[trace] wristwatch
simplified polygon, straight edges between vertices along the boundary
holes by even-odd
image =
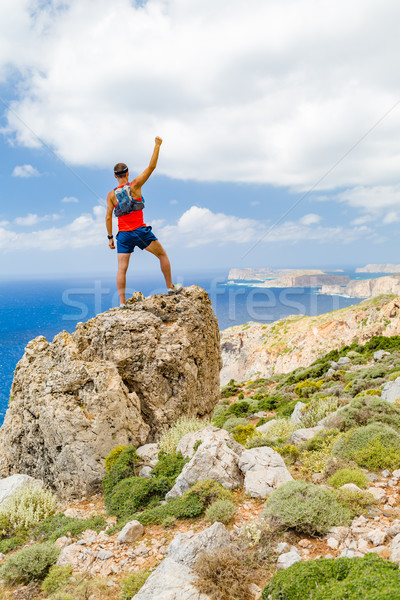
[[[109,240],[112,239],[113,239],[113,235],[109,236],[107,236]]]

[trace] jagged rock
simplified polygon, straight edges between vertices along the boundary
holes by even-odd
[[[278,557],[277,566],[278,570],[286,569],[288,568],[297,562],[302,561],[302,558],[298,552],[296,547],[289,552],[282,554]]]
[[[192,458],[184,467],[182,471],[176,480],[175,484],[166,496],[166,500],[180,496],[191,486],[199,480],[208,479],[215,480],[226,488],[231,490],[240,487],[243,483],[243,477],[238,466],[238,461],[239,457],[228,445],[225,441],[218,441],[201,444]]]
[[[139,447],[136,451],[139,457],[151,467],[154,467],[158,460],[159,448],[157,443],[150,443]]]
[[[366,536],[367,540],[371,542],[374,546],[379,546],[383,545],[387,537],[387,536],[386,532],[382,530],[377,528],[370,531],[366,534]]]
[[[144,532],[144,528],[142,524],[136,520],[134,520],[127,523],[119,533],[117,537],[116,542],[120,544],[127,543],[131,543],[135,541],[141,537]]]
[[[68,536],[62,536],[58,538],[57,538],[54,543],[60,548],[62,549],[66,547],[72,543],[72,541],[70,537]]]
[[[337,362],[337,363],[339,366],[339,367],[350,364],[351,362],[350,358],[349,358],[345,356],[344,357],[340,357]]]
[[[400,398],[400,376],[396,380],[392,381],[388,381],[384,386],[382,392],[381,399],[393,403]]]
[[[380,502],[382,500],[386,497],[386,492],[382,489],[378,487],[368,487],[366,491],[372,494],[375,498],[377,500]]]
[[[109,559],[110,558],[114,557],[114,555],[111,551],[104,549],[100,549],[97,553],[96,557],[99,559],[104,561]]]
[[[351,483],[347,483],[340,486],[340,489],[346,489],[355,492],[362,492],[361,488],[360,488],[355,484]]]
[[[277,544],[276,551],[279,554],[285,553],[290,551],[290,547],[288,543],[286,542],[281,542]]]
[[[290,418],[291,422],[300,425],[302,421],[303,411],[304,408],[305,410],[306,404],[300,401],[296,403],[296,404]]]
[[[27,475],[21,474],[15,474],[0,480],[0,505],[18,491],[25,488],[30,487],[43,487],[43,481],[33,478]]]
[[[138,292],[128,302],[128,310],[112,309],[84,323],[78,324],[75,333],[60,332],[50,344],[41,336],[29,343],[16,369],[12,389],[13,402],[9,406],[0,434],[0,474],[4,476],[20,472],[42,479],[64,496],[81,496],[96,491],[104,474],[104,458],[118,445],[132,444],[136,447],[156,440],[164,428],[174,423],[180,415],[197,416],[210,415],[219,397],[219,371],[221,367],[218,324],[206,291],[193,285],[176,296],[157,295],[145,298]]]
[[[327,544],[329,548],[334,549],[334,550],[338,548],[339,544],[338,540],[337,539],[333,537],[329,537],[327,540]]]
[[[236,442],[226,430],[211,426],[205,428],[196,432],[191,432],[182,437],[177,447],[177,452],[181,452],[183,456],[191,458],[194,456],[195,452],[194,448],[197,443],[199,448],[202,443],[203,445],[218,443],[220,441],[225,442],[236,454],[240,455],[243,451],[243,446]]]
[[[259,497],[264,498],[281,485],[293,479],[286,467],[282,457],[270,447],[267,446],[245,450],[239,458],[239,467],[245,475],[244,485],[246,493],[254,497]]]
[[[310,428],[303,428],[295,431],[290,438],[289,443],[295,445],[299,445],[305,442],[310,440],[314,437],[321,431],[325,428],[317,425],[317,426]]]
[[[72,565],[78,568],[82,554],[82,546],[76,543],[68,545],[62,549],[56,564],[60,566],[65,566]]]
[[[194,587],[193,583],[197,577],[192,568],[201,551],[209,551],[230,545],[230,537],[225,527],[220,523],[215,523],[210,527],[197,534],[190,532],[177,535],[167,550],[167,557],[158,566],[132,600],[154,600],[159,598],[165,600],[210,600],[210,596],[201,593]]]

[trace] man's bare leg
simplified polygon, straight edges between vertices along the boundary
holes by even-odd
[[[152,241],[145,249],[159,258],[160,262],[160,267],[165,279],[166,285],[169,290],[173,287],[171,276],[171,269],[170,262],[166,253],[160,242],[158,241]]]
[[[129,264],[131,253],[118,253],[118,262],[117,283],[117,287],[121,304],[125,304],[126,300],[125,294],[126,286],[126,274]]]

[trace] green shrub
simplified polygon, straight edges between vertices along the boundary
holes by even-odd
[[[1,505],[0,510],[0,534],[4,536],[11,533],[30,529],[38,523],[49,516],[54,513],[57,501],[56,497],[53,493],[38,486],[33,486],[21,489],[14,494]]]
[[[221,397],[224,398],[228,398],[236,395],[239,391],[243,385],[241,382],[237,382],[233,379],[231,379],[228,384],[222,387],[221,392]]]
[[[330,396],[319,399],[313,399],[307,406],[301,418],[302,425],[307,428],[316,426],[321,419],[325,418],[329,414],[337,410],[339,406],[338,398]]]
[[[161,525],[165,528],[172,528],[176,526],[177,522],[177,518],[171,515],[167,515],[162,521]]]
[[[271,439],[281,439],[285,440],[291,436],[299,427],[298,425],[293,423],[290,419],[282,418],[278,418],[268,431],[268,437]]]
[[[53,565],[50,569],[47,575],[42,583],[42,589],[49,595],[54,593],[66,586],[69,580],[72,575],[72,569],[71,565],[63,566]]]
[[[334,495],[340,504],[351,512],[351,519],[367,512],[369,508],[377,504],[378,502],[372,494],[363,490],[364,491],[355,491],[347,489],[334,490]]]
[[[237,426],[233,429],[231,433],[233,438],[240,444],[245,445],[248,440],[257,435],[257,430],[255,426],[251,424],[241,425]]]
[[[259,410],[268,411],[272,410],[276,408],[282,403],[283,397],[278,395],[267,395],[269,396],[262,397],[258,402],[258,408]]]
[[[230,433],[237,427],[240,426],[245,426],[249,424],[249,423],[245,418],[241,418],[233,416],[231,417],[230,417],[225,421],[223,425],[223,429],[224,429]]]
[[[27,583],[44,579],[50,568],[57,560],[60,550],[56,545],[49,543],[36,544],[23,549],[12,555],[0,566],[0,579],[3,579],[6,583],[11,585]]]
[[[130,574],[121,581],[121,586],[119,598],[118,600],[131,600],[134,595],[139,591],[146,581],[151,573],[150,569],[142,569],[134,573]]]
[[[246,416],[249,412],[249,403],[246,401],[241,401],[233,404],[229,406],[226,414],[233,415],[237,417],[241,417]]]
[[[162,476],[165,477],[176,478],[181,472],[184,466],[190,459],[184,457],[180,451],[176,454],[167,454],[160,452],[158,457],[159,459],[153,469],[152,474],[153,477],[158,477]]]
[[[302,448],[301,456],[302,468],[305,473],[316,473],[325,472],[331,458],[331,453],[333,445],[341,434],[337,429],[325,429],[318,434],[308,442],[306,442]]]
[[[300,450],[295,446],[291,444],[286,444],[283,446],[278,446],[273,448],[285,459],[286,464],[294,464],[300,456]]]
[[[112,450],[109,455],[105,458],[105,469],[107,474],[110,471],[112,467],[118,459],[123,450],[124,450],[128,447],[125,445],[120,445]]]
[[[359,426],[364,426],[375,422],[384,423],[400,431],[400,409],[394,405],[378,397],[369,395],[363,395],[360,397],[354,398],[350,403],[330,418],[329,423],[341,430],[345,431],[351,428]]]
[[[362,489],[367,487],[370,483],[369,479],[364,472],[357,469],[344,468],[344,469],[339,470],[330,477],[327,481],[328,485],[329,485],[335,488],[339,488],[343,485],[348,483],[352,483],[356,485]]]
[[[394,600],[399,597],[400,577],[400,572],[397,564],[382,559],[374,554],[368,554],[362,558],[319,559],[296,563],[289,568],[276,573],[269,584],[263,589],[262,600]]]
[[[361,392],[355,396],[356,398],[362,395],[377,396],[379,396],[379,398],[382,394],[382,390],[378,389],[367,389],[362,392]]]
[[[152,501],[164,499],[165,494],[174,486],[174,478],[165,477],[151,478],[130,477],[121,481],[115,486],[110,494],[105,495],[105,505],[109,513],[118,517],[123,517],[131,515],[141,508],[145,508]]]
[[[234,516],[237,510],[236,505],[230,500],[224,499],[214,501],[206,510],[205,515],[206,520],[212,523],[216,522],[220,522],[226,524],[230,522]]]
[[[307,398],[319,390],[324,380],[315,381],[308,379],[298,383],[294,388],[294,392],[301,398]]]
[[[397,370],[391,373],[390,374],[387,379],[389,381],[393,381],[400,377],[400,370]]]
[[[400,436],[395,430],[388,426],[380,423],[372,423],[368,425],[348,432],[333,445],[332,453],[341,457],[346,460],[354,460],[359,466],[374,471],[378,471],[386,468],[392,470],[400,467]]]
[[[285,402],[284,402],[277,407],[276,412],[276,416],[281,418],[290,417],[298,401],[299,400],[289,400]]]
[[[22,535],[20,535],[11,537],[6,539],[0,540],[0,553],[6,554],[16,549],[21,546],[26,542],[27,534]]]
[[[297,480],[284,484],[274,491],[269,497],[266,504],[265,516],[274,518],[282,528],[290,528],[307,535],[321,535],[326,533],[331,527],[346,524],[350,519],[350,511],[339,504],[332,492],[316,485]]]
[[[62,513],[58,513],[47,518],[34,528],[31,533],[34,538],[44,540],[54,541],[58,538],[69,534],[74,537],[89,529],[99,532],[105,528],[107,524],[105,518],[100,515],[96,515],[87,519],[83,519],[68,517]]]
[[[104,478],[102,483],[105,496],[109,496],[115,486],[121,481],[127,478],[133,477],[137,474],[136,471],[137,465],[140,461],[140,459],[136,452],[136,448],[133,446],[126,446],[119,454],[116,460]]]
[[[267,446],[273,448],[279,443],[284,444],[285,440],[273,440],[266,434],[261,435],[257,435],[249,439],[246,444],[246,449],[249,449]]]
[[[177,446],[182,437],[188,433],[201,430],[210,425],[209,420],[200,420],[194,417],[180,417],[170,429],[163,433],[158,443],[160,450],[167,454],[172,454],[176,453]]]

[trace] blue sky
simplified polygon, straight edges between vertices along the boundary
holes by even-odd
[[[163,138],[158,169],[142,190],[146,200],[145,219],[167,249],[176,273],[180,270],[257,266],[283,267],[361,265],[370,262],[399,262],[400,198],[399,170],[400,150],[399,36],[400,5],[394,0],[336,0],[229,0],[149,0],[145,2],[90,0],[3,0],[0,6],[0,185],[0,277],[84,273],[113,273],[117,256],[107,248],[104,199],[113,186],[112,165],[123,160],[135,174],[147,167],[156,134]],[[158,270],[153,257],[139,252],[134,257],[137,270]]]

